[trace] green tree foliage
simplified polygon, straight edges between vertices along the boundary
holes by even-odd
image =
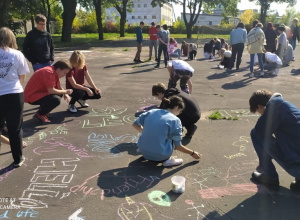
[[[300,19],[300,13],[298,12],[293,8],[287,8],[285,13],[284,14],[281,18],[277,23],[280,24],[290,25],[291,24],[293,19],[296,18]]]
[[[186,28],[183,19],[182,21],[180,17],[178,17],[176,22],[174,22],[173,27],[175,32],[173,33],[184,33],[186,32]]]
[[[269,10],[271,3],[290,3],[288,4],[293,5],[298,1],[296,0],[248,0],[251,2],[255,2],[259,5],[261,6],[260,15],[260,22],[264,24],[266,23],[267,11]]]

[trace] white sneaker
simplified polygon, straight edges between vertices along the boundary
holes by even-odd
[[[25,161],[25,157],[23,155],[20,162],[16,164],[16,163],[13,164],[14,168],[17,168],[22,166]]]
[[[275,71],[271,74],[274,76],[278,76],[279,69],[275,69]]]
[[[260,77],[263,77],[264,76],[264,72],[263,71],[260,73]]]
[[[249,78],[255,77],[254,76],[254,74],[252,73],[250,73]]]
[[[75,113],[77,112],[77,107],[76,109],[75,105],[69,104],[68,109],[70,112]]]
[[[85,102],[87,101],[81,99],[77,101],[81,106],[81,107],[85,108],[90,106]]]
[[[166,167],[173,166],[181,165],[183,163],[183,159],[179,158],[178,160],[176,157],[177,156],[171,156],[170,158],[162,163],[162,165]]]

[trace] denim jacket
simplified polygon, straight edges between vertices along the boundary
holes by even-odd
[[[297,162],[298,164],[300,161],[300,110],[292,104],[282,98],[281,94],[275,92],[267,104],[265,111],[258,120],[255,128],[259,136],[263,139],[264,143],[270,143],[275,141],[277,144],[275,145],[265,144],[264,147],[273,146],[277,146],[272,149],[265,149],[266,151],[276,155],[276,156],[282,163],[289,164]]]

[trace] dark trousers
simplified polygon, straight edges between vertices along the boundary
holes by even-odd
[[[70,104],[74,105],[76,101],[80,100],[80,99],[84,100],[91,99],[100,99],[101,97],[101,95],[95,93],[95,89],[94,89],[90,87],[88,87],[93,93],[94,94],[93,96],[89,96],[87,92],[79,89],[73,89],[73,91],[71,95],[71,100],[69,104]]]
[[[45,115],[49,113],[59,105],[61,101],[61,96],[57,95],[50,94],[32,103],[29,104],[34,105],[40,105],[40,107],[38,111],[40,115]]]
[[[168,84],[168,89],[172,88],[176,88],[177,82],[179,79],[180,81],[180,86],[181,90],[189,94],[189,89],[187,85],[188,80],[189,80],[192,75],[192,73],[188,71],[182,70],[176,70],[172,69],[172,74],[170,76]]]
[[[158,50],[158,57],[157,66],[161,65],[160,64],[161,57],[162,51],[164,54],[164,58],[165,66],[167,66],[168,55],[167,50],[167,45],[164,44],[160,44]]]
[[[191,60],[195,59],[196,55],[197,55],[197,51],[195,50],[191,50],[193,51],[189,52],[189,57]]]
[[[233,68],[235,61],[236,58],[236,68],[239,68],[240,65],[242,60],[242,56],[244,48],[244,43],[239,43],[237,44],[232,45],[232,54],[231,56],[229,68],[231,68],[229,69]]]
[[[21,161],[22,155],[22,141],[23,135],[22,131],[23,117],[24,97],[23,93],[16,93],[14,94],[9,94],[0,96],[0,126],[2,127],[3,126],[5,120],[8,129],[8,133],[9,137],[11,150],[15,165]],[[2,133],[0,129],[0,136],[1,134]]]

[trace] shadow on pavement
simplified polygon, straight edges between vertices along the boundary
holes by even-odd
[[[226,90],[237,89],[239,89],[245,87],[252,84],[250,83],[255,80],[257,80],[257,78],[253,77],[254,78],[249,78],[238,81],[230,82],[231,83],[226,83],[222,85],[222,88]]]

